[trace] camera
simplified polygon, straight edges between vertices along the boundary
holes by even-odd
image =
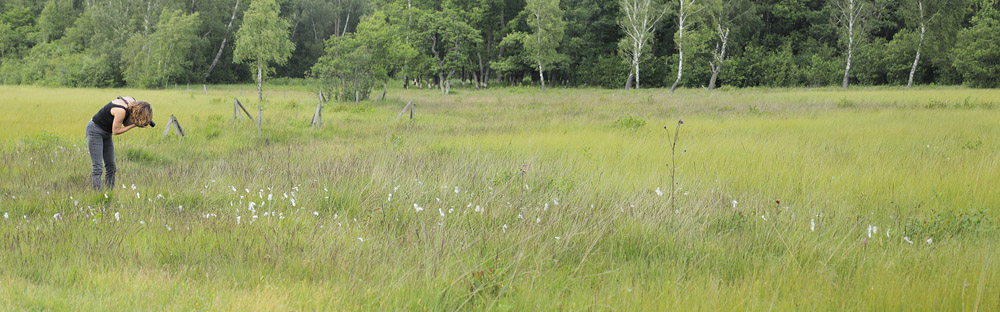
[[[156,128],[154,127],[156,127],[156,123],[152,121],[150,121],[149,126]]]

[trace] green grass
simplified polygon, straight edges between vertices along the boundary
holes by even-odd
[[[0,86],[0,177],[0,257],[0,310],[653,310],[1000,310],[1000,253],[997,249],[1000,208],[1000,91],[953,88],[794,89],[680,90],[674,97],[661,90],[624,91],[587,89],[461,89],[447,97],[434,90],[390,90],[388,101],[326,107],[323,129],[309,129],[317,97],[304,86],[266,88],[261,137],[255,123],[232,121],[232,99],[239,96],[257,118],[251,87],[223,86],[162,91],[69,89]],[[151,101],[159,128],[134,130],[115,139],[120,185],[106,196],[89,191],[89,161],[83,137],[85,123],[102,104],[121,94]],[[676,209],[671,209],[667,125],[672,130],[683,119],[677,156]],[[162,136],[170,114],[178,117],[188,137]],[[416,102],[416,120],[393,121],[408,100]]]

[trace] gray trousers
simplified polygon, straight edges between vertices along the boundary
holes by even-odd
[[[112,134],[100,128],[92,120],[87,124],[86,131],[86,138],[90,156],[92,161],[92,167],[91,178],[94,191],[102,191],[102,182],[101,178],[102,172],[106,173],[105,186],[109,189],[114,188],[115,182],[116,166],[114,158],[114,145],[112,139]]]

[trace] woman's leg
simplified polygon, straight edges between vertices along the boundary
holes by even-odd
[[[91,177],[93,189],[96,191],[101,191],[102,187],[101,178],[103,171],[103,162],[104,156],[103,154],[104,148],[103,144],[104,140],[101,134],[92,123],[87,125],[86,138],[89,152],[92,162],[92,168]]]
[[[116,168],[114,146],[112,136],[108,134],[103,140],[103,156],[105,169],[106,179],[105,188],[111,189],[115,187],[116,173]]]

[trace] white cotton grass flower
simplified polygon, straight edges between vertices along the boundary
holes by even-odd
[[[387,201],[391,201],[392,199],[393,194],[391,192],[390,194],[389,192]]]
[[[815,219],[811,219],[810,229],[813,233],[815,230]]]
[[[315,211],[313,212],[314,216],[319,216],[319,215],[318,211]]]
[[[733,208],[735,209],[738,203],[736,200],[733,200],[732,203]]]
[[[927,244],[932,244],[933,242],[933,238],[928,238],[926,241]]]
[[[141,199],[140,195],[141,194],[137,192],[136,194],[137,198],[137,199]]]
[[[765,221],[767,221],[767,217],[766,219],[765,215],[761,215],[761,218]]]
[[[536,224],[538,224],[542,221],[541,220],[540,218],[536,218]]]
[[[132,184],[131,187],[132,190],[136,190],[137,188],[135,184]]]
[[[662,196],[663,194],[662,190],[661,190],[658,186],[654,192],[658,195],[656,196]]]
[[[358,239],[360,242],[364,242],[364,239],[362,237],[358,237]]]
[[[167,224],[165,224],[166,228],[168,231],[172,231],[172,228]]]
[[[230,186],[232,191],[235,192],[237,191],[235,187],[234,186]]]
[[[560,240],[561,238],[562,237],[556,236],[555,235],[555,240]]]
[[[53,219],[58,220],[62,219],[61,218],[61,213],[56,213],[53,215]]]
[[[506,233],[506,230],[508,226],[509,225],[505,224],[502,227],[502,232],[505,233]]]
[[[904,236],[903,240],[910,244],[913,244],[913,242],[908,236]]]
[[[115,212],[114,215],[116,221],[119,221],[120,220],[120,216],[119,212]]]
[[[872,237],[873,229],[872,225],[868,225],[867,232],[867,237],[870,238]]]
[[[8,213],[5,212],[4,214],[4,218],[5,220],[9,219],[9,217]]]
[[[139,221],[140,225],[145,225],[145,221],[141,220]]]
[[[238,226],[241,222],[241,216],[237,216],[236,219]]]
[[[558,198],[554,198],[553,203],[558,206],[559,204],[559,200]]]
[[[290,199],[290,200],[292,207],[295,207],[296,205],[295,199],[293,198]]]
[[[445,214],[441,208],[437,209],[439,210],[439,213],[442,218],[443,216],[444,218]]]
[[[454,193],[458,194],[460,192],[459,187],[456,186],[454,190]]]
[[[420,212],[425,209],[421,207],[416,203],[413,204],[413,205],[416,212]]]

